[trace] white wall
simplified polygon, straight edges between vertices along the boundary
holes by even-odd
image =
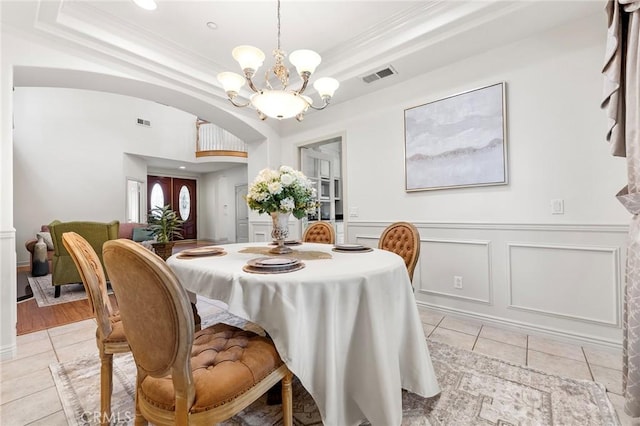
[[[419,303],[446,311],[580,340],[616,345],[620,343],[621,290],[627,213],[614,196],[626,181],[624,160],[611,157],[605,140],[606,118],[600,107],[602,79],[600,74],[606,36],[605,14],[598,14],[522,41],[479,54],[371,95],[330,107],[321,113],[309,114],[304,123],[283,123],[283,163],[296,163],[298,144],[341,132],[345,133],[346,209],[357,206],[360,216],[348,218],[347,239],[375,246],[383,227],[396,220],[410,220],[419,226],[422,239],[421,263],[414,281]],[[506,81],[507,138],[509,185],[406,193],[404,189],[404,109],[501,81]],[[559,198],[565,201],[565,215],[551,215],[550,200]],[[453,274],[464,276],[464,290],[452,289]],[[580,273],[570,273],[581,264],[589,267]]]
[[[283,163],[297,163],[295,145],[301,141],[320,139],[325,135],[345,131],[349,205],[359,207],[361,220],[392,220],[399,219],[445,221],[495,221],[517,223],[627,223],[628,215],[613,195],[626,183],[624,160],[611,157],[605,138],[606,118],[600,108],[602,80],[600,71],[604,55],[605,28],[601,14],[514,44],[471,57],[407,82],[353,101],[330,106],[327,110],[309,115],[302,126],[294,122],[284,123],[287,136],[283,141]],[[507,101],[507,138],[510,182],[508,186],[445,190],[411,193],[404,192],[404,109],[500,81],[506,81]],[[550,215],[549,202],[555,198],[565,199],[565,215]]]
[[[203,184],[207,189],[207,198],[201,206],[206,211],[205,215],[200,217],[200,221],[206,228],[206,233],[201,234],[202,238],[217,241],[236,242],[236,233],[235,220],[236,216],[235,189],[237,185],[247,184],[247,165],[240,165],[235,167],[221,171],[204,174],[202,180]]]
[[[155,103],[125,96],[82,90],[46,88],[16,88],[14,95],[14,208],[18,262],[28,261],[28,253],[24,248],[24,242],[35,234],[41,225],[56,219],[64,221],[79,220],[105,221],[125,219],[125,181],[127,176],[146,181],[146,170],[140,161],[124,154],[125,152],[167,158],[190,160],[194,158],[195,119],[193,115]],[[136,125],[137,117],[151,121],[151,128]]]

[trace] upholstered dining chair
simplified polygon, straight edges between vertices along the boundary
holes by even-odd
[[[303,235],[303,242],[311,242],[318,243],[335,244],[335,231],[331,223],[322,221],[319,221],[314,223],[307,227]]]
[[[391,224],[384,230],[379,240],[378,248],[396,253],[404,259],[411,282],[413,280],[413,276],[420,252],[420,238],[418,230],[412,223],[399,221]]]
[[[112,383],[112,362],[113,354],[130,352],[130,348],[119,316],[112,306],[107,291],[107,284],[103,268],[99,257],[88,241],[75,232],[67,232],[62,235],[62,241],[77,268],[87,294],[87,298],[97,324],[96,338],[101,364],[100,377],[101,425],[110,425]]]
[[[282,381],[282,398],[283,424],[288,426],[292,425],[292,412],[291,373],[282,361],[270,339],[229,325],[217,324],[194,333],[194,323],[188,296],[178,279],[162,259],[132,241],[121,239],[108,242],[103,248],[104,262],[119,304],[120,312],[137,368],[135,425],[150,423],[161,425],[211,425],[231,417],[249,405],[277,383]]]

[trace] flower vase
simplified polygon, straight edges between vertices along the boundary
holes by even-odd
[[[272,212],[271,215],[273,223],[273,227],[271,235],[273,239],[277,243],[276,247],[272,248],[269,253],[280,254],[291,253],[292,249],[288,247],[284,244],[289,232],[288,228],[288,224],[290,213]]]

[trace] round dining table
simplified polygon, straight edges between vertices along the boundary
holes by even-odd
[[[440,391],[430,357],[410,280],[402,258],[391,252],[375,249],[356,251],[335,251],[333,245],[308,243],[292,246],[293,252],[279,256],[303,261],[301,269],[279,273],[258,273],[245,266],[253,259],[268,256],[268,243],[221,244],[224,252],[209,256],[190,256],[174,255],[166,261],[186,289],[198,295],[226,302],[230,313],[260,325],[273,340],[282,359],[313,398],[326,425],[357,425],[366,420],[373,425],[389,426],[400,425],[402,420],[402,388],[426,398],[432,397]]]

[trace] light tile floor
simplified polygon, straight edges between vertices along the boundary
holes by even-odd
[[[607,393],[617,412],[623,426],[640,426],[640,419],[633,419],[626,415],[623,409],[624,399],[622,395],[622,354],[620,350],[599,347],[579,346],[551,339],[496,327],[469,320],[465,320],[427,309],[419,308],[425,334],[430,339],[520,365],[524,365],[553,374],[577,379],[597,381],[606,387]]]
[[[595,380],[606,386],[609,396],[624,426],[640,426],[640,421],[635,421],[623,413],[624,399],[621,395],[621,352],[615,350],[575,345],[462,319],[421,308],[420,312],[426,336],[431,339],[521,365],[525,365],[554,374],[580,379]],[[97,354],[95,339],[95,324],[92,319],[17,337],[18,351],[17,358],[0,363],[0,424],[13,426],[26,425],[68,425],[49,368],[49,364],[71,360],[85,354]],[[221,303],[199,298],[198,308],[201,315],[221,310]]]

